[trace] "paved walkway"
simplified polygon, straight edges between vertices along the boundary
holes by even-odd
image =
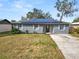
[[[50,35],[56,43],[61,51],[65,57],[65,59],[79,59],[79,42],[78,38],[73,37],[68,34],[53,34],[51,35]]]

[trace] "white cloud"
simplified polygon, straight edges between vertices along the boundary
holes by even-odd
[[[29,4],[24,4],[26,5],[22,4],[15,4],[14,6],[17,8],[32,8],[33,6]]]
[[[32,8],[33,6],[33,5],[25,3],[24,1],[18,0],[20,1],[15,1],[13,4],[14,7],[17,8]]]
[[[13,5],[17,8],[23,8],[23,6],[19,4],[18,4]]]
[[[23,8],[22,3],[19,1],[14,1],[13,6],[16,8]]]

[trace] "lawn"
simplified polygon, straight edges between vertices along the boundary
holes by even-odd
[[[18,34],[9,36],[0,37],[0,59],[64,59],[64,57],[60,50],[58,48],[54,41],[53,42],[49,35],[41,34]]]
[[[0,32],[0,37],[9,36],[10,35],[14,35],[9,31],[5,32]]]

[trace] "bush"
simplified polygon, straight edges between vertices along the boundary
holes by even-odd
[[[79,34],[79,27],[77,28],[75,28],[71,27],[69,31],[70,34]]]
[[[13,34],[18,34],[23,33],[21,31],[15,28],[13,28],[11,32]]]
[[[79,34],[79,26],[77,29],[76,27],[77,34]]]
[[[76,29],[72,27],[69,29],[69,33],[71,34],[76,33]]]
[[[23,33],[19,30],[14,28],[10,31],[2,32],[0,32],[0,37],[13,35],[14,34],[19,34]]]

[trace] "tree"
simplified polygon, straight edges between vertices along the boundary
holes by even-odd
[[[23,16],[22,16],[20,21],[18,22],[23,22],[27,21],[27,18]]]
[[[22,20],[26,20],[26,18],[22,16],[21,19]]]
[[[26,15],[28,19],[34,18],[32,17],[34,16],[32,12],[28,12]]]
[[[16,20],[11,20],[11,22],[16,22]]]
[[[63,17],[66,16],[73,16],[74,12],[79,10],[76,8],[75,9],[76,1],[74,0],[57,0],[55,7],[59,12],[57,15],[59,18],[60,16],[60,22],[62,22]]]
[[[37,18],[52,18],[50,14],[51,13],[46,13],[39,9],[34,8],[33,11],[28,12],[26,15],[28,19]]]
[[[75,19],[74,18],[73,22],[79,22],[79,17]]]

